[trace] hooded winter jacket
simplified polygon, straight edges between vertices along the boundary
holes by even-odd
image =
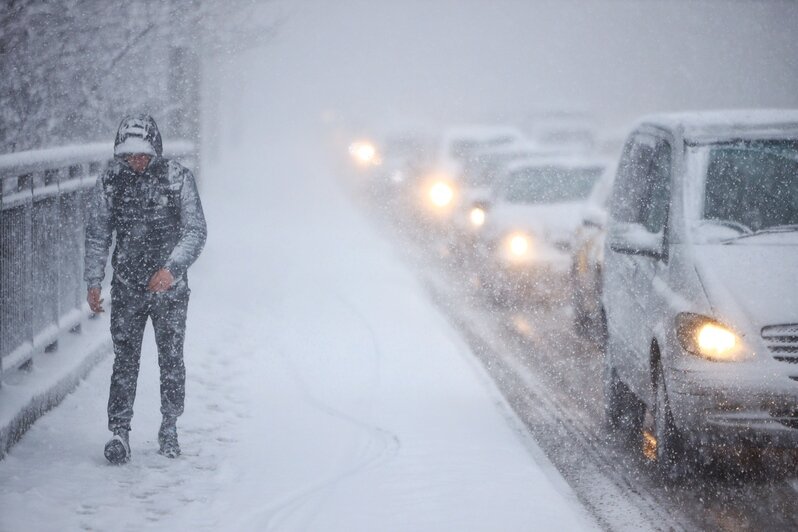
[[[206,224],[194,177],[191,171],[176,162],[162,157],[161,136],[153,119],[146,115],[124,117],[115,141],[115,157],[104,174],[99,177],[93,192],[86,232],[84,279],[89,287],[101,286],[113,233],[117,236],[112,261],[114,279],[132,287],[145,288],[153,274],[163,268],[167,268],[178,282],[186,277],[186,271],[199,255],[205,243],[207,232]],[[152,158],[147,168],[140,174],[133,171],[121,156],[130,153],[150,153]]]

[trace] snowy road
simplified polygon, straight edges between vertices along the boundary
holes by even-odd
[[[681,486],[664,486],[638,447],[628,442],[621,442],[607,434],[603,426],[602,355],[595,345],[578,337],[571,328],[572,320],[568,303],[560,300],[549,306],[521,305],[516,309],[495,307],[469,283],[471,276],[467,267],[443,263],[438,256],[438,248],[430,245],[429,236],[413,230],[414,224],[401,223],[400,231],[381,209],[373,218],[384,220],[384,230],[391,235],[442,310],[467,340],[520,418],[604,529],[623,530],[647,528],[661,530],[793,530],[798,528],[798,479],[794,456],[768,456],[758,459],[730,460],[729,467],[705,472],[706,477],[693,479]]]

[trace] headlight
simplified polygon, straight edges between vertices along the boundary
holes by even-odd
[[[454,198],[454,191],[452,186],[447,183],[442,181],[438,181],[431,186],[429,190],[429,197],[434,206],[441,208],[449,206]]]
[[[368,141],[358,141],[352,143],[349,147],[350,154],[355,160],[357,162],[362,165],[379,164],[379,159],[376,147],[374,144]]]
[[[505,257],[512,261],[523,261],[529,258],[532,247],[532,242],[531,237],[527,234],[522,232],[510,233],[505,237],[503,246],[504,248]]]
[[[522,256],[526,254],[529,248],[529,239],[524,235],[513,235],[510,239],[510,249],[513,254],[517,256]]]
[[[480,227],[485,224],[486,215],[485,210],[479,207],[475,207],[471,209],[469,216],[471,223],[474,227]]]
[[[744,352],[742,340],[739,335],[728,327],[708,317],[689,313],[682,313],[677,316],[676,326],[678,339],[683,349],[693,354],[715,361],[733,361],[741,359]]]

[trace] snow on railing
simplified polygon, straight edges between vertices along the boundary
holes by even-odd
[[[81,323],[89,314],[85,301],[86,289],[83,282],[84,229],[90,190],[111,159],[113,148],[112,143],[93,143],[0,155],[0,340],[0,378],[4,370],[31,367],[33,355],[40,350],[55,351],[59,336],[67,331],[80,332]],[[189,167],[195,167],[196,155],[193,144],[187,141],[165,143],[164,155],[180,160]]]

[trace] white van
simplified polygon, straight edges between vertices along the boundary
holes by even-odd
[[[694,451],[709,451],[721,446],[798,447],[798,110],[782,111],[740,111],[667,115],[645,118],[626,141],[613,188],[605,252],[603,301],[607,318],[608,334],[604,382],[608,425],[642,432],[652,458],[670,475],[687,472]]]

